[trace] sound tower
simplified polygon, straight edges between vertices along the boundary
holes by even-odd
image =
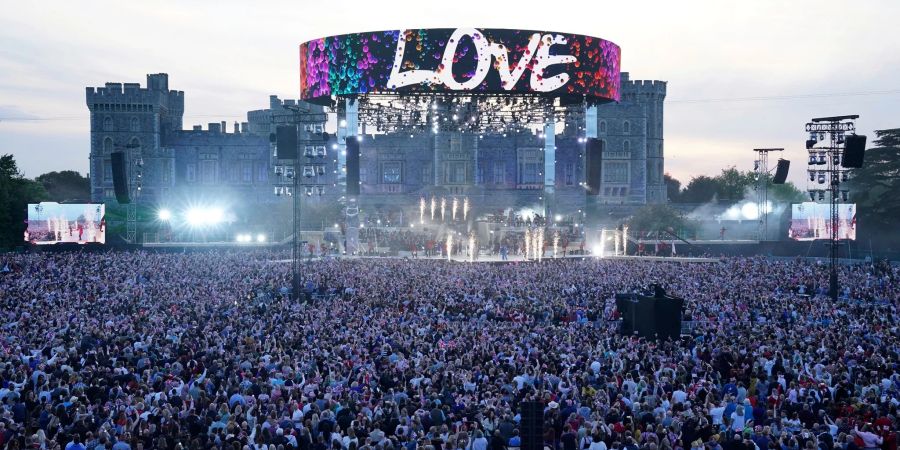
[[[661,297],[655,295],[627,294],[616,294],[616,305],[621,321],[620,333],[627,336],[635,334],[642,337],[664,339],[669,338],[676,339],[680,338],[683,303],[683,299],[666,295]]]
[[[774,176],[772,180],[772,184],[785,184],[787,175],[789,171],[790,161],[789,160],[779,159],[777,165],[776,171]]]
[[[602,159],[602,140],[595,138],[588,138],[585,150],[585,184],[587,188],[587,195],[595,196],[600,195]]]
[[[276,144],[277,154],[279,159],[297,159],[298,153],[297,131],[297,127],[292,125],[287,125],[285,126],[278,126],[276,129]]]
[[[114,188],[116,199],[119,204],[126,204],[130,203],[130,196],[128,190],[128,186],[125,156],[123,152],[119,151],[111,152],[111,161],[113,181]]]
[[[360,157],[359,142],[357,138],[352,136],[346,138],[346,194],[349,196],[358,196],[360,193]]]
[[[521,402],[521,422],[520,424],[521,450],[543,450],[543,436],[544,432],[543,428],[544,424],[543,417],[543,413],[544,407],[542,402],[530,401]]]
[[[861,168],[863,165],[866,141],[866,136],[862,135],[851,134],[851,135],[846,136],[842,157],[842,167],[847,168]]]

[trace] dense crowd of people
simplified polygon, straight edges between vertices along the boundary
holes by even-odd
[[[326,259],[303,264],[304,285],[313,293],[306,302],[290,299],[290,269],[283,253],[250,252],[178,253],[137,252],[22,254],[0,256],[0,448],[111,449],[502,450],[522,447],[522,402],[539,401],[544,410],[543,445],[552,450],[895,450],[900,398],[900,269],[881,263],[842,267],[843,298],[836,303],[827,298],[828,272],[814,261],[735,258],[713,263],[577,260],[500,264],[394,259]],[[614,294],[648,285],[658,281],[669,293],[685,298],[692,332],[678,340],[652,340],[617,334]]]

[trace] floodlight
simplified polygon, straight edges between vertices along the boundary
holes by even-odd
[[[162,209],[158,211],[158,219],[161,221],[167,221],[171,220],[172,216],[172,214],[170,210],[166,209]]]

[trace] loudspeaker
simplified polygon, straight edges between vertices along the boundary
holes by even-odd
[[[624,335],[629,336],[635,333],[639,336],[650,338],[657,337],[661,339],[671,338],[676,339],[680,337],[683,305],[683,299],[670,296],[658,297],[645,295],[627,294],[616,294],[616,306],[622,321],[620,331]]]
[[[130,198],[128,190],[128,186],[127,177],[125,157],[124,153],[120,151],[111,152],[111,161],[113,181],[114,188],[116,199],[119,204],[126,204],[130,203]]]
[[[785,184],[787,175],[789,171],[790,161],[789,160],[779,159],[777,165],[776,171],[772,181],[773,184]]]
[[[352,136],[346,138],[346,194],[349,196],[356,196],[360,194],[360,157],[359,142],[357,138]]]
[[[861,168],[863,165],[866,141],[866,135],[861,135],[852,134],[847,136],[846,135],[842,157],[842,167],[847,168]]]
[[[279,159],[297,159],[298,152],[297,131],[296,126],[290,125],[286,126],[278,126],[276,129],[276,144],[277,154]]]
[[[521,450],[543,450],[543,440],[544,428],[543,413],[544,407],[542,402],[527,401],[521,403],[521,417],[520,426]]]
[[[595,138],[588,138],[585,151],[585,185],[587,188],[587,195],[591,195],[595,196],[600,194],[602,159],[602,140]]]

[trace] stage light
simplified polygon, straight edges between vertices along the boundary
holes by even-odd
[[[340,122],[340,126],[342,127],[346,127],[347,125],[347,121],[344,119],[343,118]]]
[[[257,242],[262,243],[264,243],[266,240],[266,235],[264,234],[258,234],[256,238]]]
[[[222,209],[218,208],[190,208],[185,215],[187,222],[190,226],[195,227],[214,225],[221,223],[224,219],[224,213]]]
[[[562,216],[560,214],[556,214],[558,215],[555,215],[555,220],[556,222],[560,222],[562,220]]]
[[[758,206],[754,203],[749,202],[744,204],[741,208],[741,213],[744,219],[751,220],[755,220],[759,218],[760,212]]]
[[[189,225],[194,226],[198,226],[202,225],[204,220],[203,216],[203,212],[199,209],[194,208],[189,210],[186,215],[186,218]]]
[[[601,257],[603,257],[603,246],[599,244],[593,246],[592,251],[593,255]]]
[[[170,210],[166,209],[162,209],[158,211],[158,219],[161,221],[168,221],[172,218],[172,214]]]

